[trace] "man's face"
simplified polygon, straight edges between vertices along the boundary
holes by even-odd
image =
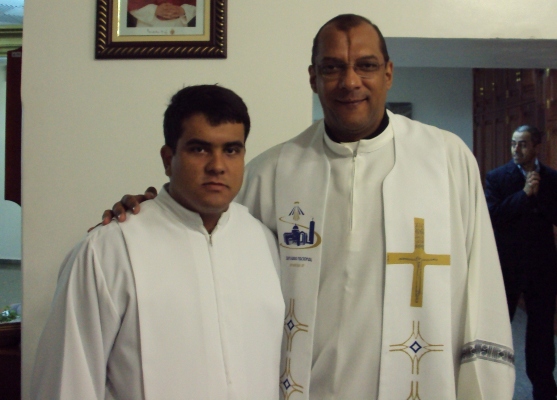
[[[165,168],[166,175],[170,177],[169,193],[178,203],[190,210],[201,214],[204,224],[208,218],[216,223],[222,212],[226,211],[241,187],[243,178],[245,148],[244,127],[243,123],[224,123],[213,127],[202,114],[196,114],[182,122],[183,132],[177,144],[175,154],[169,146],[162,146],[161,155]]]
[[[527,131],[523,132],[514,132],[511,143],[511,152],[514,162],[524,167],[532,166],[537,156],[539,144],[535,145],[532,141],[530,132]]]
[[[313,91],[318,95],[323,108],[325,120],[334,139],[340,141],[356,141],[372,134],[378,127],[384,114],[387,93],[392,84],[393,62],[386,63],[380,49],[379,36],[373,27],[367,24],[362,24],[353,28],[346,32],[338,30],[333,24],[324,27],[319,36],[318,49],[315,60],[316,66],[309,66],[310,82]],[[332,63],[346,65],[360,64],[367,61],[380,65],[379,69],[366,78],[362,78],[350,65],[337,79],[332,79],[321,74],[318,67]]]

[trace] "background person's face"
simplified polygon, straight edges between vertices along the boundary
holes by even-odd
[[[222,212],[226,211],[230,203],[237,194],[242,184],[244,169],[245,142],[244,135],[244,125],[240,123],[224,123],[217,126],[212,126],[201,113],[183,121],[183,133],[178,141],[175,154],[168,146],[163,146],[161,153],[165,167],[166,176],[170,176],[169,193],[176,201],[186,208],[200,214],[205,224],[207,217],[216,223]]]
[[[530,132],[524,131],[526,132],[514,132],[512,137],[511,146],[511,154],[515,163],[524,166],[529,166],[533,164],[535,159],[537,156],[537,152],[538,146],[532,142]]]
[[[332,24],[324,27],[319,36],[318,49],[316,56],[316,65],[309,68],[311,87],[318,95],[323,108],[325,120],[335,140],[342,141],[356,141],[369,135],[375,131],[381,122],[384,112],[387,93],[392,84],[392,76],[393,66],[391,62],[385,64],[369,78],[364,79],[357,75],[353,69],[349,67],[344,75],[335,80],[324,79],[318,71],[318,66],[328,61],[337,63],[352,64],[364,60],[373,60],[380,64],[386,63],[380,48],[379,36],[373,27],[367,24],[362,24],[345,32],[339,30]]]

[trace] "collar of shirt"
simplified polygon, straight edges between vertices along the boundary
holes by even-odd
[[[391,124],[388,124],[386,128],[377,136],[370,139],[365,139],[355,142],[346,142],[338,143],[332,140],[328,135],[324,135],[325,146],[334,153],[340,156],[347,157],[353,157],[361,153],[371,153],[386,145],[394,139],[394,132]]]
[[[385,109],[383,117],[377,129],[367,137],[363,138],[363,140],[367,140],[372,139],[379,135],[386,129],[389,124],[389,118],[387,112],[387,110]],[[325,131],[328,137],[331,138],[327,124],[325,122]]]
[[[187,209],[173,199],[168,192],[168,183],[166,183],[160,191],[155,200],[162,204],[165,209],[175,215],[179,221],[188,226],[201,232],[207,232],[204,226],[203,221],[198,213]],[[215,228],[211,233],[211,235],[215,233],[217,229],[222,229],[228,221],[230,217],[230,207],[224,212],[223,212]]]
[[[539,173],[540,169],[540,167],[538,159],[536,157],[535,162],[535,166],[534,170]],[[527,173],[522,167],[520,164],[517,164],[517,166],[519,170],[523,175],[525,177],[527,177]]]

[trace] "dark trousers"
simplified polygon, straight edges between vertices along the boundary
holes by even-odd
[[[527,290],[523,293],[527,312],[527,322],[525,348],[526,362],[526,372],[533,386],[533,394],[534,400],[555,400],[557,393],[557,387],[553,375],[555,364],[554,327],[553,323],[555,311],[555,294],[550,292]],[[521,293],[507,293],[507,299],[511,321],[513,319]]]

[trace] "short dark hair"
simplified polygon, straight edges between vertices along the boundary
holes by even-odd
[[[250,119],[247,107],[241,98],[231,90],[217,85],[197,85],[186,87],[177,92],[172,98],[165,112],[163,125],[165,142],[175,153],[178,140],[182,137],[183,129],[183,121],[195,115],[202,114],[213,127],[225,123],[242,123],[244,127],[244,139],[247,139],[250,129]]]
[[[533,126],[529,125],[523,125],[519,127],[514,131],[520,133],[525,132],[529,132],[530,134],[531,139],[534,145],[539,145],[542,141],[542,133],[540,130]]]
[[[379,37],[380,45],[380,49],[384,58],[385,64],[390,60],[387,48],[386,42],[379,28],[368,19],[362,16],[354,14],[341,14],[326,22],[319,30],[314,38],[313,42],[311,60],[312,65],[315,65],[315,62],[318,50],[320,32],[328,25],[333,23],[338,30],[345,32],[362,24],[368,24],[375,29]]]

